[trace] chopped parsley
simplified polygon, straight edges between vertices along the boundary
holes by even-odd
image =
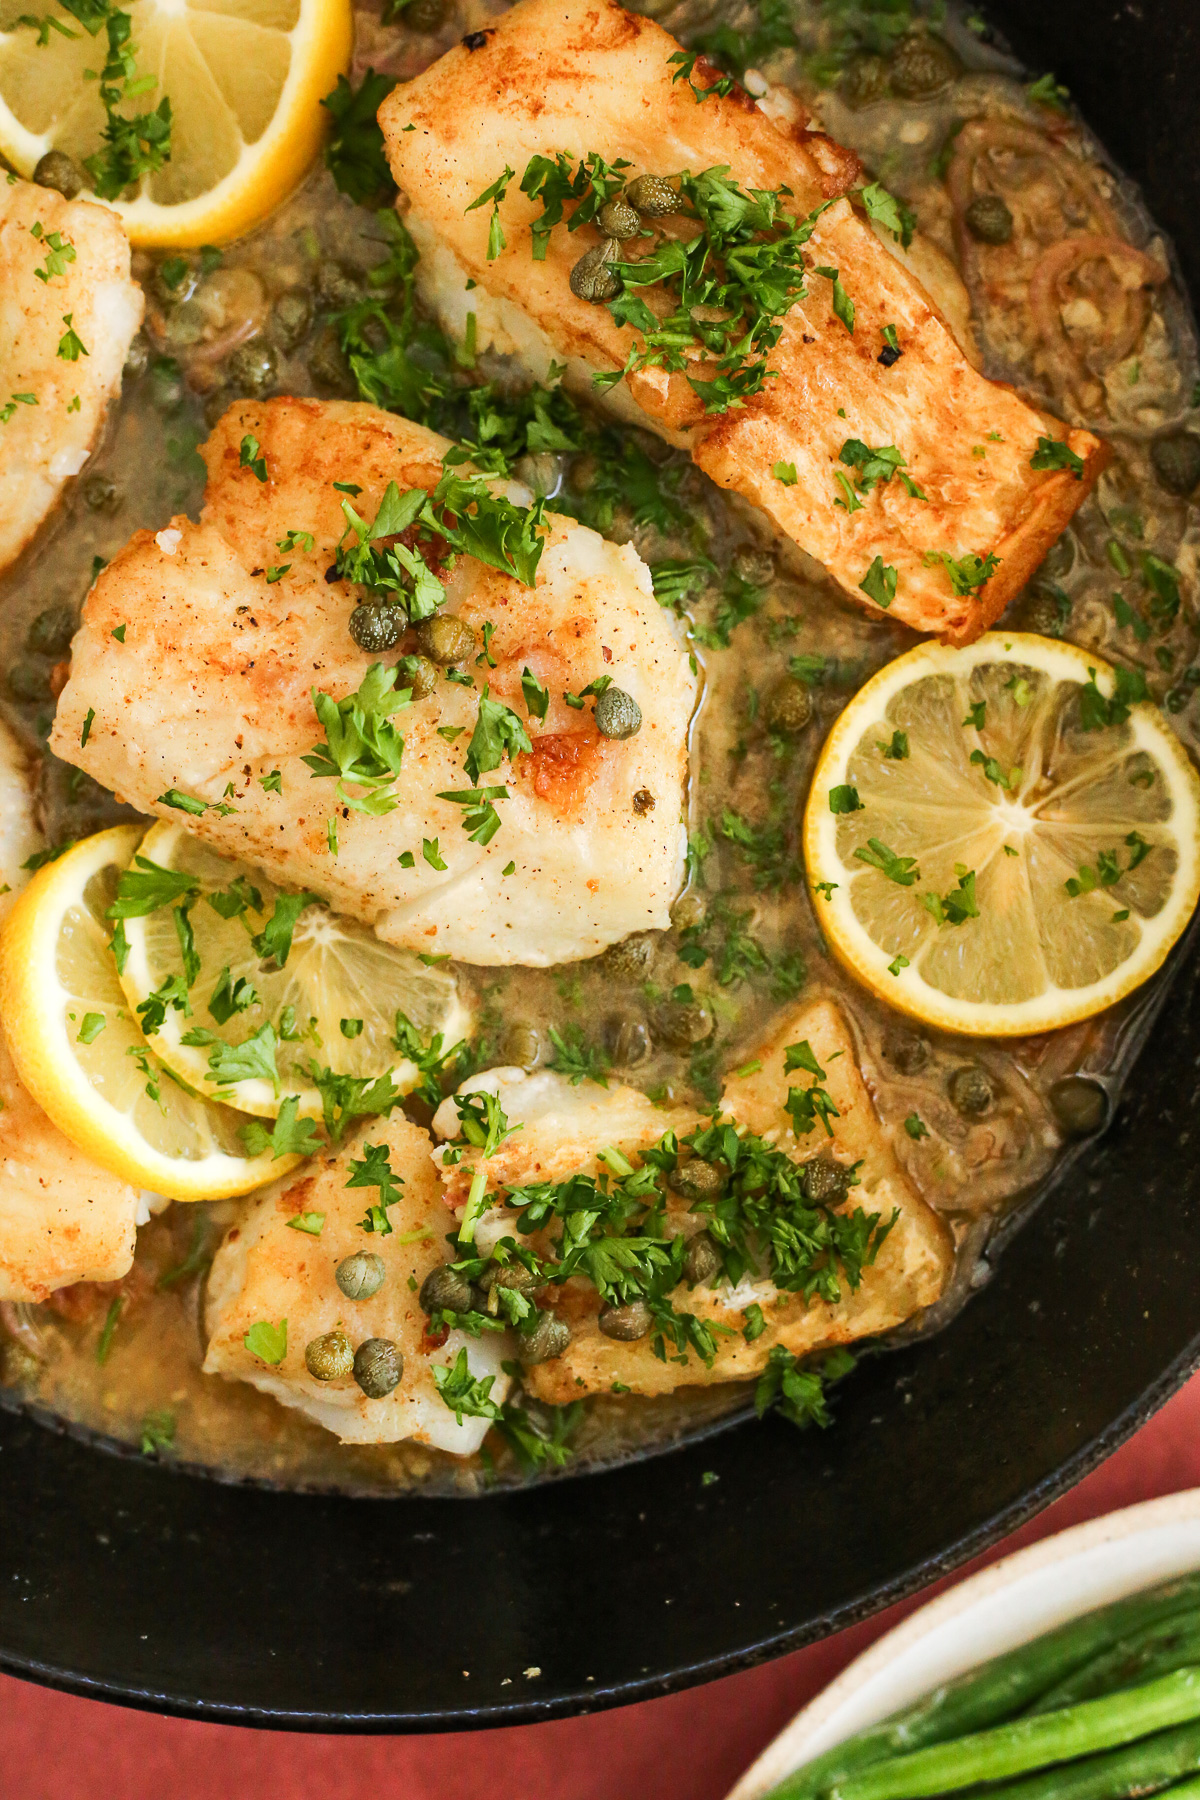
[[[500,829],[501,821],[493,801],[510,797],[506,786],[489,786],[464,790],[441,791],[436,796],[464,808],[461,824],[469,839],[484,845],[490,842]]]
[[[829,811],[834,814],[845,814],[865,809],[856,788],[851,784],[839,784],[829,789]]]
[[[57,349],[57,355],[64,360],[72,362],[78,361],[81,356],[89,356],[89,352],[79,336],[75,331],[72,324],[73,313],[62,314],[62,322],[68,328],[60,339]]]
[[[378,109],[396,85],[396,78],[368,68],[356,90],[345,75],[339,75],[336,86],[321,102],[333,119],[333,128],[325,152],[326,164],[339,191],[360,205],[394,197],[396,190],[388,165],[381,129],[377,122]]]
[[[940,561],[945,568],[955,595],[961,597],[969,597],[977,594],[999,565],[1000,560],[993,552],[981,558],[976,552],[969,552],[957,559],[944,552],[926,552],[923,560],[926,566],[933,566]]]
[[[884,563],[881,555],[877,554],[866,574],[858,585],[863,592],[884,610],[889,608],[897,592],[898,572],[895,567]]]
[[[489,1397],[495,1381],[495,1375],[476,1379],[470,1373],[466,1347],[461,1347],[453,1366],[433,1365],[433,1374],[439,1397],[455,1415],[456,1421],[460,1426],[465,1415],[499,1421],[503,1416],[502,1407]]]
[[[961,926],[967,919],[979,916],[975,887],[976,879],[975,872],[967,869],[965,865],[957,863],[953,866],[957,879],[957,886],[943,897],[927,891],[921,895],[921,903],[939,925]]]
[[[476,722],[464,764],[465,772],[472,783],[478,784],[480,775],[496,769],[507,756],[511,762],[517,755],[532,750],[532,743],[516,713],[503,703],[491,700],[489,685],[485,684],[479,699]],[[592,690],[596,690],[598,684],[592,683]]]
[[[898,855],[879,839],[872,836],[866,846],[858,846],[854,852],[855,857],[881,872],[886,878],[903,887],[911,887],[921,878],[915,858]]]
[[[393,1228],[387,1215],[388,1209],[402,1201],[403,1177],[396,1174],[390,1166],[390,1150],[386,1144],[372,1145],[366,1143],[363,1158],[349,1162],[350,1179],[346,1183],[348,1188],[377,1188],[379,1193],[379,1202],[369,1205],[365,1217],[359,1222],[362,1230],[380,1235],[392,1234]]]
[[[886,760],[901,760],[908,759],[910,755],[909,742],[907,733],[897,729],[893,733],[890,742],[877,741],[876,746]]]
[[[1089,681],[1080,688],[1079,705],[1079,719],[1081,730],[1093,730],[1123,724],[1129,719],[1131,706],[1150,698],[1144,675],[1140,669],[1130,669],[1117,664],[1114,668],[1114,691],[1110,700],[1104,697],[1097,686],[1095,668],[1089,668]]]
[[[499,218],[499,208],[506,196],[509,183],[514,179],[515,171],[506,165],[500,176],[464,209],[468,213],[491,202],[492,208],[486,254],[488,263],[493,261],[506,246],[506,239]]]
[[[906,249],[910,246],[917,223],[916,214],[879,183],[875,182],[859,190],[855,197],[861,202],[870,220],[883,226]]]
[[[326,738],[302,758],[315,778],[336,779],[338,801],[355,811],[377,817],[395,810],[394,783],[400,769],[405,740],[391,722],[391,715],[411,704],[411,689],[395,689],[397,670],[378,663],[371,665],[357,690],[339,701],[314,687],[311,691],[312,703]],[[361,795],[349,793],[347,783],[367,791]]]
[[[243,1337],[244,1347],[257,1359],[270,1366],[277,1366],[284,1361],[287,1351],[287,1319],[283,1318],[276,1324],[266,1321],[259,1321],[252,1325]]]
[[[269,1130],[260,1120],[253,1119],[239,1129],[239,1135],[249,1155],[258,1157],[270,1150],[274,1159],[293,1154],[308,1156],[315,1154],[322,1148],[323,1142],[311,1119],[298,1117],[299,1098],[295,1094],[283,1098],[278,1115]],[[319,1235],[320,1226],[301,1225],[294,1219],[287,1222],[294,1228],[307,1231],[312,1235]],[[303,1214],[303,1218],[323,1220],[324,1214]]]
[[[260,483],[266,483],[268,479],[267,462],[256,437],[249,433],[244,435],[240,443],[239,466],[250,469]]]
[[[773,463],[771,472],[775,479],[785,486],[796,485],[798,478],[795,463],[781,460]]]
[[[855,1367],[856,1359],[850,1352],[838,1349],[807,1365],[781,1345],[774,1345],[770,1353],[767,1364],[756,1385],[755,1406],[760,1419],[772,1410],[802,1430],[814,1425],[824,1430],[831,1422],[826,1387],[844,1378]]]
[[[1030,468],[1037,472],[1050,471],[1068,471],[1081,481],[1085,465],[1083,460],[1065,441],[1039,436],[1036,450],[1030,460]]]

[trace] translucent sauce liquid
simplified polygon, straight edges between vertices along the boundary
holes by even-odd
[[[1064,1146],[1047,1095],[1055,1082],[1076,1070],[1100,1076],[1114,1098],[1162,987],[1159,980],[1110,1013],[1059,1033],[999,1044],[918,1034],[840,974],[824,951],[803,884],[797,830],[814,760],[837,712],[875,670],[916,641],[909,631],[849,609],[798,552],[775,543],[760,520],[647,435],[636,434],[703,534],[676,538],[618,512],[611,533],[651,561],[708,554],[727,583],[689,602],[705,693],[693,731],[690,798],[692,873],[674,931],[638,941],[640,950],[548,971],[460,969],[477,1002],[483,1063],[505,1059],[505,1033],[529,1025],[547,1048],[551,1025],[625,1053],[675,986],[688,982],[716,1014],[716,1037],[689,1058],[660,1047],[615,1073],[660,1098],[716,1100],[723,1073],[744,1061],[776,1010],[799,997],[835,996],[853,1023],[873,1098],[914,1181],[956,1232],[960,1266],[947,1298],[907,1332],[939,1327],[986,1274],[987,1235],[1046,1179]],[[917,212],[920,231],[957,261],[954,207],[944,176],[960,121],[985,117],[1026,137],[994,164],[1023,221],[1004,252],[970,250],[965,271],[986,372],[1110,440],[1116,459],[1002,625],[1059,634],[1142,671],[1188,748],[1196,749],[1196,636],[1188,597],[1196,573],[1197,518],[1154,479],[1149,441],[1188,422],[1196,386],[1196,345],[1186,307],[1171,284],[1155,287],[1145,318],[1129,320],[1103,282],[1070,298],[1068,351],[1047,349],[1029,306],[1029,276],[1046,247],[1095,224],[1096,206],[1140,249],[1163,243],[1131,190],[1076,121],[1031,102],[1016,65],[954,16],[944,30],[965,71],[930,100],[869,99],[872,67],[826,10],[808,3],[795,11],[799,49],[764,50],[759,63],[771,83],[790,85],[824,128]],[[509,1453],[462,1462],[411,1444],[354,1449],[244,1385],[201,1376],[203,1268],[236,1206],[174,1207],[140,1232],[136,1268],[118,1291],[84,1288],[10,1316],[4,1370],[8,1393],[114,1440],[142,1444],[149,1417],[170,1413],[173,1456],[232,1475],[364,1491],[467,1491],[520,1476]],[[194,448],[239,389],[203,346],[171,346],[171,308],[148,257],[134,264],[150,295],[148,368],[127,383],[107,441],[56,522],[1,586],[0,642],[10,683],[4,713],[39,750],[49,730],[51,658],[28,654],[25,637],[35,616],[57,603],[78,609],[97,557],[111,558],[135,530],[199,508],[204,472]],[[225,250],[223,270],[253,270],[271,298],[290,288],[313,295],[313,324],[279,359],[272,393],[331,393],[309,367],[324,327],[319,295],[334,263],[361,274],[385,255],[374,215],[343,200],[321,168],[260,233]],[[657,1400],[593,1399],[575,1439],[574,1468],[666,1442],[748,1404],[748,1390],[722,1387]],[[428,35],[361,14],[355,80],[367,64],[407,79],[488,16],[471,0]],[[45,755],[41,780],[47,838],[78,837],[127,813],[87,778]],[[813,717],[796,736],[771,729],[772,698],[796,657],[808,659]],[[985,1118],[965,1119],[950,1105],[949,1076],[969,1063],[987,1070],[998,1098]],[[1147,550],[1179,568],[1184,601],[1174,619],[1154,615],[1138,558]],[[750,28],[735,6],[713,14],[689,1],[651,12],[687,43],[719,21]],[[754,845],[742,848],[721,832],[727,810],[750,824]],[[559,473],[569,493],[591,478],[583,460],[564,458]],[[930,1135],[914,1142],[902,1125],[915,1111]],[[485,360],[479,374],[502,382],[514,373]],[[123,1303],[105,1347],[102,1333],[115,1297]],[[160,1286],[190,1256],[195,1272]],[[1030,153],[1029,133],[1048,147],[1046,159]]]

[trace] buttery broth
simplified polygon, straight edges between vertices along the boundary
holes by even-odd
[[[685,457],[631,429],[606,425],[607,443],[629,444],[660,499],[641,516],[619,503],[607,534],[633,543],[648,563],[714,564],[677,584],[704,687],[692,738],[689,878],[670,932],[627,941],[597,960],[548,970],[459,968],[477,1008],[476,1066],[510,1060],[514,1028],[532,1028],[546,1057],[549,1030],[657,1099],[711,1101],[778,1008],[800,996],[835,995],[854,1024],[869,1089],[909,1174],[955,1232],[960,1267],[947,1295],[917,1329],[940,1327],[987,1274],[987,1239],[1045,1181],[1066,1144],[1050,1089],[1075,1071],[1098,1077],[1114,1101],[1163,986],[1160,978],[1113,1011],[1058,1033],[1000,1044],[918,1032],[846,978],[825,953],[801,876],[798,824],[814,760],[836,713],[874,671],[916,641],[912,632],[850,609],[799,552],[774,542],[763,519],[713,487]],[[915,210],[921,231],[961,268],[987,373],[1112,443],[1115,459],[1002,625],[1054,634],[1143,671],[1150,690],[1194,755],[1200,723],[1194,594],[1199,517],[1155,475],[1151,443],[1186,426],[1197,391],[1197,342],[1180,291],[1163,281],[1143,303],[1109,282],[1100,264],[1059,273],[1060,326],[1045,330],[1045,257],[1071,231],[1115,235],[1164,260],[1170,254],[1134,192],[1051,85],[1036,89],[978,19],[955,13],[933,22],[962,71],[930,97],[900,98],[886,87],[887,59],[915,17],[904,0],[720,7],[687,0],[645,8],[683,41],[724,60],[752,91],[788,86],[824,129]],[[387,252],[376,214],[349,203],[320,167],[264,228],[180,277],[144,254],[134,264],[148,295],[148,323],[107,438],[58,520],[1,585],[4,713],[42,757],[41,804],[48,841],[75,838],[132,813],[44,748],[53,710],[54,657],[28,648],[33,619],[56,607],[75,617],[98,560],[111,558],[138,527],[160,528],[175,511],[198,512],[205,474],[195,446],[254,374],[238,345],[198,331],[195,299],[218,274],[231,307],[247,270],[267,303],[291,294],[293,327],[276,334],[264,392],[354,395],[329,340],[328,318]],[[522,1476],[511,1451],[463,1461],[412,1444],[352,1448],[247,1386],[201,1375],[204,1270],[238,1203],[170,1208],[141,1229],[134,1271],[120,1285],[69,1289],[42,1307],[5,1307],[4,1392],[91,1432],[232,1476],[364,1491],[466,1491]],[[748,1390],[725,1386],[659,1400],[594,1398],[574,1438],[574,1468],[662,1445],[749,1404]],[[355,68],[409,78],[497,8],[464,0],[431,32],[361,12]],[[971,175],[957,144],[966,123],[1015,222],[1010,242],[988,246],[963,231]],[[712,1009],[716,1034],[688,1057],[655,1040],[654,1010],[683,984]],[[568,509],[586,512],[597,469],[591,452],[559,457],[541,477]],[[985,1070],[996,1098],[984,1117],[966,1118],[950,1102],[950,1076],[968,1064]],[[800,684],[812,702],[808,724],[790,731],[782,702]],[[502,361],[480,359],[469,378],[514,383]],[[1155,570],[1147,555],[1175,568],[1180,602]],[[920,1139],[902,1129],[913,1113],[929,1128]]]

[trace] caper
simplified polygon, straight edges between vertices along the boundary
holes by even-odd
[[[184,382],[179,365],[172,358],[160,357],[155,359],[151,367],[151,400],[156,409],[163,412],[172,412],[181,404],[184,394]]]
[[[275,348],[263,338],[258,337],[237,346],[227,359],[225,369],[229,382],[241,394],[254,398],[260,398],[268,394],[275,386],[278,373],[278,357]]]
[[[74,608],[64,603],[44,609],[32,621],[26,636],[26,648],[33,654],[60,658],[69,648],[76,628],[77,614]]]
[[[18,701],[29,703],[47,701],[50,697],[51,692],[49,671],[41,665],[19,659],[11,667],[8,673],[8,685],[12,697]]]
[[[540,1277],[519,1263],[506,1265],[493,1263],[481,1274],[479,1285],[485,1293],[490,1293],[494,1287],[515,1291],[528,1298],[543,1284]]]
[[[58,192],[68,200],[73,200],[84,188],[84,176],[82,170],[70,156],[57,149],[44,153],[35,166],[32,179],[35,184]]]
[[[1076,554],[1076,543],[1073,535],[1069,530],[1063,532],[1054,542],[1047,551],[1035,574],[1035,579],[1057,580],[1068,574],[1074,565]]]
[[[904,99],[918,99],[933,95],[961,73],[961,64],[957,56],[941,38],[925,33],[915,33],[902,40],[892,55],[889,67],[890,84],[894,93]]]
[[[316,1380],[325,1381],[341,1379],[350,1374],[354,1364],[354,1350],[349,1338],[341,1327],[307,1342],[304,1356],[307,1370]]]
[[[663,217],[680,211],[680,195],[668,179],[657,175],[645,174],[636,178],[626,189],[626,199],[643,217]]]
[[[722,1268],[722,1258],[716,1244],[707,1231],[701,1231],[689,1240],[682,1264],[685,1281],[693,1287],[710,1281]]]
[[[861,52],[850,57],[841,76],[839,91],[848,105],[856,108],[865,106],[885,97],[888,86],[888,67],[885,58],[869,52]]]
[[[992,193],[985,193],[974,197],[965,210],[964,219],[970,233],[977,241],[993,245],[1005,244],[1011,239],[1013,228],[1013,218],[1010,209],[1000,196]]]
[[[364,1395],[372,1399],[385,1397],[397,1387],[402,1377],[404,1364],[402,1355],[394,1342],[385,1338],[375,1337],[367,1340],[358,1347],[353,1357],[353,1370],[354,1378]]]
[[[615,978],[641,981],[647,978],[655,954],[656,940],[652,934],[633,934],[612,945],[605,951],[602,959],[605,973]]]
[[[317,385],[340,392],[354,391],[355,384],[334,327],[329,324],[319,335],[308,357],[307,365],[309,374]]]
[[[656,804],[655,797],[649,789],[643,788],[635,792],[632,799],[632,808],[635,815],[642,816],[654,810]]]
[[[38,1378],[42,1366],[38,1357],[24,1344],[10,1339],[0,1344],[0,1382],[9,1387],[32,1385]]]
[[[952,1105],[963,1116],[969,1118],[981,1117],[991,1110],[996,1098],[995,1086],[987,1071],[976,1063],[955,1069],[949,1078],[948,1091]]]
[[[693,928],[701,923],[706,915],[706,906],[702,897],[693,891],[682,895],[673,903],[670,914],[672,926],[679,931]]]
[[[358,647],[368,653],[382,652],[395,646],[403,636],[407,627],[407,616],[402,606],[382,601],[367,601],[356,606],[349,618],[349,633]]]
[[[810,723],[813,713],[813,702],[810,688],[803,682],[787,677],[778,682],[770,691],[764,704],[764,718],[769,729],[785,736],[799,735]]]
[[[1189,497],[1200,482],[1200,435],[1187,431],[1180,431],[1154,439],[1150,448],[1151,461],[1157,481],[1166,492],[1181,498]]]
[[[119,509],[123,501],[123,492],[109,476],[97,471],[88,475],[80,486],[85,506],[91,512],[112,515]]]
[[[1059,1080],[1050,1088],[1048,1098],[1057,1123],[1067,1137],[1083,1137],[1092,1135],[1103,1129],[1109,1117],[1109,1099],[1104,1087],[1097,1081],[1084,1076],[1074,1075]]]
[[[163,330],[164,341],[173,349],[189,348],[200,342],[207,324],[206,313],[196,301],[187,299],[176,306],[167,317]]]
[[[499,1061],[504,1065],[531,1070],[537,1065],[541,1052],[541,1041],[539,1032],[529,1023],[519,1022],[509,1026],[501,1038],[499,1049]]]
[[[409,655],[401,659],[398,665],[397,685],[411,690],[413,700],[423,700],[436,689],[439,679],[439,671],[429,659],[423,656]]]
[[[1023,624],[1029,631],[1048,637],[1061,637],[1070,618],[1070,605],[1064,608],[1056,594],[1046,588],[1034,587],[1030,593],[1023,608]]]
[[[672,1191],[694,1204],[714,1201],[723,1193],[727,1184],[727,1172],[717,1164],[702,1158],[695,1157],[679,1165],[668,1177],[668,1185]]]
[[[423,1281],[418,1296],[421,1307],[429,1314],[444,1310],[463,1313],[476,1309],[477,1291],[466,1275],[447,1264],[442,1264],[430,1271]]]
[[[631,1067],[644,1060],[650,1051],[651,1045],[649,1032],[644,1020],[629,1014],[614,1014],[605,1019],[603,1030],[603,1038],[612,1062],[619,1068]]]
[[[624,690],[610,685],[596,700],[594,712],[595,724],[601,735],[611,740],[625,740],[636,734],[642,726],[642,712],[634,698]]]
[[[131,341],[123,364],[123,377],[130,379],[136,379],[145,373],[149,363],[149,345],[144,333],[139,332]]]
[[[621,1305],[607,1305],[599,1313],[598,1325],[601,1332],[608,1337],[622,1341],[633,1341],[645,1337],[653,1326],[653,1316],[648,1305],[640,1299]]]
[[[536,1322],[531,1330],[519,1334],[517,1347],[520,1360],[526,1367],[552,1360],[562,1355],[569,1345],[571,1334],[570,1328],[566,1321],[549,1311],[542,1311],[537,1315]]]
[[[322,307],[333,310],[343,308],[362,300],[364,296],[362,285],[356,274],[334,259],[323,259],[318,267],[316,284],[318,299]]]
[[[598,227],[608,238],[620,241],[628,240],[638,235],[642,227],[640,215],[625,197],[618,195],[602,207],[597,218]]]
[[[885,1059],[903,1075],[912,1075],[921,1071],[929,1061],[930,1047],[928,1042],[917,1033],[904,1026],[894,1026],[885,1033],[882,1045],[882,1052]]]
[[[817,1156],[803,1164],[801,1177],[805,1197],[811,1205],[834,1207],[844,1200],[852,1184],[851,1170],[831,1157]]]
[[[654,1036],[677,1053],[687,1053],[711,1037],[714,1029],[714,1019],[710,1010],[702,1001],[669,1001],[658,1009],[654,1018]]]
[[[514,465],[513,474],[530,489],[535,496],[551,497],[557,492],[562,480],[562,466],[560,457],[550,451],[522,455]]]
[[[445,0],[410,0],[410,4],[403,11],[402,22],[415,31],[425,34],[430,34],[439,30],[445,20],[446,12]]]
[[[444,666],[462,662],[475,651],[477,640],[475,631],[467,622],[451,613],[436,613],[418,624],[416,633],[419,650],[434,663]]]
[[[386,1278],[386,1266],[382,1257],[376,1253],[359,1251],[342,1260],[335,1269],[335,1279],[340,1290],[347,1298],[356,1301],[368,1299],[375,1295],[383,1285]]]
[[[608,266],[615,255],[616,247],[614,240],[605,239],[601,244],[585,252],[571,269],[569,280],[571,292],[580,299],[596,305],[613,299],[620,290],[620,281]]]
[[[741,579],[755,586],[767,586],[776,574],[776,561],[773,552],[753,544],[742,544],[734,551],[732,559],[733,572]]]
[[[293,286],[276,297],[272,308],[270,328],[272,338],[279,348],[286,352],[293,350],[305,337],[312,321],[313,309],[310,297],[304,289]]]

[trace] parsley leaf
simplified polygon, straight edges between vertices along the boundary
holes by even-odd
[[[480,775],[499,767],[506,755],[511,762],[518,754],[532,750],[532,743],[516,713],[503,703],[491,700],[489,684],[485,684],[479,699],[476,722],[464,764],[465,772],[473,784],[478,784]]]
[[[898,572],[894,566],[884,564],[882,556],[877,554],[866,574],[859,584],[860,589],[864,592],[884,610],[889,608],[897,592]]]
[[[882,225],[906,249],[910,246],[917,223],[916,214],[903,202],[898,199],[879,183],[875,182],[859,190],[857,195],[872,222]]]
[[[357,691],[338,701],[314,687],[310,692],[314,709],[326,737],[302,758],[316,778],[336,778],[338,801],[359,812],[378,817],[395,809],[393,786],[400,769],[405,740],[389,719],[392,714],[410,705],[411,689],[395,691],[396,669],[377,663],[370,666]],[[346,783],[368,790],[363,796],[349,794]]]
[[[880,871],[890,880],[901,886],[908,887],[914,885],[921,877],[915,858],[900,856],[877,838],[873,837],[868,840],[868,846],[858,846],[854,852],[855,857]]]
[[[1065,441],[1039,436],[1036,450],[1030,460],[1030,468],[1037,472],[1050,471],[1068,471],[1081,481],[1085,465],[1083,460]]]
[[[824,1429],[832,1423],[826,1391],[827,1386],[845,1377],[855,1366],[856,1360],[852,1354],[840,1349],[807,1366],[781,1345],[774,1345],[755,1389],[755,1408],[760,1419],[773,1409],[802,1430],[814,1425]]]
[[[243,1340],[246,1349],[254,1356],[269,1366],[277,1366],[284,1361],[287,1350],[287,1319],[283,1318],[276,1325],[266,1321],[255,1322],[244,1335]]]
[[[439,1397],[455,1415],[457,1423],[461,1424],[464,1416],[478,1417],[498,1421],[502,1418],[502,1408],[489,1397],[496,1377],[475,1378],[470,1373],[466,1347],[461,1347],[453,1366],[433,1365],[433,1374]]]
[[[270,1150],[274,1159],[293,1154],[311,1156],[322,1148],[323,1142],[311,1119],[297,1117],[299,1102],[298,1096],[290,1095],[283,1098],[278,1115],[269,1130],[259,1119],[252,1119],[239,1129],[239,1135],[249,1155],[256,1157]],[[320,1226],[314,1231],[310,1225],[301,1225],[295,1220],[288,1220],[293,1228],[307,1231],[312,1235],[318,1235]],[[323,1223],[324,1215],[302,1214],[305,1219],[320,1218]]]
[[[962,864],[956,863],[953,868],[958,879],[957,886],[942,898],[929,891],[921,895],[921,903],[939,925],[961,926],[967,919],[980,916],[975,891],[976,875]]]
[[[396,78],[368,68],[356,91],[345,75],[339,75],[335,89],[320,101],[333,118],[333,128],[324,158],[338,190],[360,206],[394,197],[396,191],[386,156],[382,132],[377,122],[378,109],[396,85]]]

